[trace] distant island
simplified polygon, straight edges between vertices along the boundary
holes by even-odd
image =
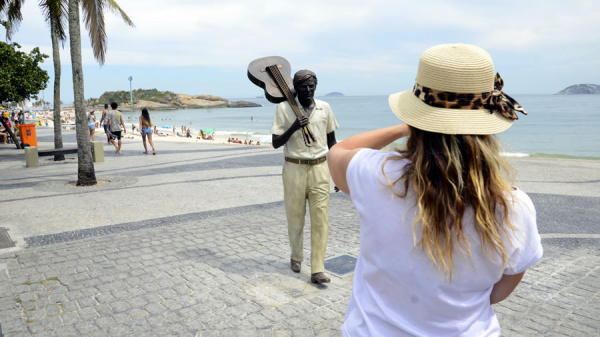
[[[557,93],[557,95],[564,95],[587,94],[600,94],[600,85],[592,84],[576,84],[578,85],[573,85],[566,88]]]
[[[145,107],[150,110],[200,109],[225,108],[252,107],[260,107],[261,105],[256,103],[245,101],[230,101],[221,97],[210,95],[200,95],[178,94],[168,91],[160,91],[156,89],[137,89],[132,91],[134,108],[139,109]],[[88,99],[88,106],[96,107],[97,106],[103,107],[104,103],[117,102],[120,110],[132,110],[130,102],[130,91],[108,91],[103,94],[97,99]]]
[[[325,97],[337,97],[346,96],[343,93],[337,92],[330,92],[325,95]]]

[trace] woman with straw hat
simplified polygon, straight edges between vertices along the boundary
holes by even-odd
[[[354,275],[353,289],[342,331],[344,336],[396,336],[409,335],[432,336],[500,336],[500,326],[491,305],[503,300],[514,290],[528,268],[541,259],[543,251],[537,229],[535,208],[527,194],[511,185],[510,165],[500,155],[500,146],[494,135],[508,129],[518,118],[516,112],[527,113],[520,105],[502,91],[503,81],[495,71],[490,55],[481,48],[462,44],[433,46],[422,54],[414,88],[389,96],[391,110],[405,123],[349,137],[335,146],[329,151],[328,160],[333,181],[343,191],[350,194],[360,216],[361,228],[360,251]],[[402,137],[408,137],[405,150],[386,153],[378,149]]]

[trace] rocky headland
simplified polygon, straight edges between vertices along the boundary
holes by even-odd
[[[230,101],[221,97],[210,95],[200,95],[178,94],[168,91],[160,91],[156,89],[137,89],[133,91],[133,103],[135,110],[144,107],[150,110],[166,110],[189,109],[237,108],[248,107],[260,107],[261,105],[256,103],[245,101]],[[119,103],[119,109],[124,111],[131,110],[130,95],[129,91],[111,91],[105,93],[97,99],[90,99],[89,105],[94,106],[102,105],[106,103],[115,102]]]
[[[600,94],[600,85],[592,84],[576,84],[578,85],[573,85],[566,88],[557,93],[557,95],[564,95],[587,94]]]

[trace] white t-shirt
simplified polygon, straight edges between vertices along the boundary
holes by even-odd
[[[464,231],[470,243],[472,263],[456,251],[453,257],[455,265],[451,284],[441,270],[435,268],[425,252],[413,244],[413,223],[416,213],[416,200],[412,188],[405,198],[394,196],[382,172],[382,165],[385,158],[397,154],[365,149],[358,152],[351,161],[347,170],[347,180],[353,202],[359,212],[361,225],[360,250],[354,276],[352,293],[344,323],[341,328],[343,336],[500,336],[500,327],[490,303],[490,294],[495,283],[500,280],[502,274],[519,274],[541,259],[543,251],[540,237],[537,230],[535,209],[529,197],[519,189],[512,193],[514,200],[510,220],[519,231],[510,233],[512,244],[505,245],[510,257],[510,265],[502,269],[501,258],[494,254],[492,263],[480,246],[480,239],[473,225],[473,212],[469,209],[464,213]],[[406,160],[389,160],[384,167],[389,181],[394,181],[401,176]],[[404,183],[400,182],[395,185],[396,193],[404,194]],[[420,228],[417,224],[416,233],[420,236]]]
[[[297,130],[284,145],[284,156],[298,159],[314,159],[326,156],[328,152],[327,135],[337,129],[339,126],[328,103],[314,98],[315,106],[309,118],[309,127],[316,140],[315,146],[310,148],[305,146],[302,130]],[[297,118],[290,105],[287,101],[278,104],[271,129],[271,133],[277,135],[282,135],[293,123]],[[298,106],[301,107],[300,103],[296,100]]]

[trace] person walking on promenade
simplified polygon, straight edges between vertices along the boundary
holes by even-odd
[[[342,191],[350,194],[359,214],[361,227],[360,250],[354,274],[352,294],[341,330],[343,336],[500,336],[500,326],[491,305],[502,301],[515,289],[527,269],[541,259],[543,250],[538,232],[534,205],[525,192],[512,186],[509,163],[500,155],[500,144],[494,135],[509,128],[517,118],[516,112],[527,113],[520,105],[502,91],[503,81],[495,71],[491,57],[482,48],[461,44],[435,46],[422,53],[414,88],[389,96],[391,110],[405,123],[356,135],[339,143],[330,150],[328,160],[333,180]],[[402,137],[407,137],[406,150],[385,152],[378,149]]]
[[[144,150],[143,154],[148,154],[146,142],[146,136],[152,148],[153,155],[157,155],[153,144],[152,137],[152,131],[151,127],[152,125],[150,117],[147,108],[143,108],[141,114],[139,118],[139,124],[143,142]]]
[[[118,105],[116,102],[112,102],[111,105],[112,110],[109,111],[107,115],[108,120],[107,125],[108,132],[111,134],[110,141],[115,147],[117,154],[121,154],[121,147],[122,143],[121,138],[122,137],[121,132],[126,133],[126,128],[121,115],[117,109]],[[115,143],[115,139],[117,139],[118,143]]]
[[[303,259],[303,231],[305,222],[306,202],[308,199],[311,223],[311,282],[319,284],[324,283],[329,283],[330,279],[324,274],[324,262],[329,230],[328,210],[330,187],[329,170],[326,161],[328,151],[336,142],[334,131],[338,128],[338,124],[328,103],[314,99],[317,82],[316,74],[309,70],[300,70],[294,75],[293,84],[297,94],[297,102],[304,115],[297,117],[287,101],[278,104],[271,129],[272,137],[272,144],[275,149],[284,146],[285,161],[282,172],[284,191],[284,204],[288,225],[288,233],[291,249],[291,269],[296,273],[300,272]],[[305,145],[301,128],[309,124],[316,141],[315,146],[309,148]]]
[[[108,120],[107,115],[109,110],[108,108],[108,104],[104,104],[104,108],[100,122],[103,126],[104,131],[107,137],[107,143],[110,143],[110,138],[111,140],[110,134],[108,131],[107,124]]]
[[[92,109],[90,109],[88,117],[88,126],[90,134],[90,138],[92,142],[93,140],[94,142],[95,138],[96,118],[94,114],[94,110]]]

